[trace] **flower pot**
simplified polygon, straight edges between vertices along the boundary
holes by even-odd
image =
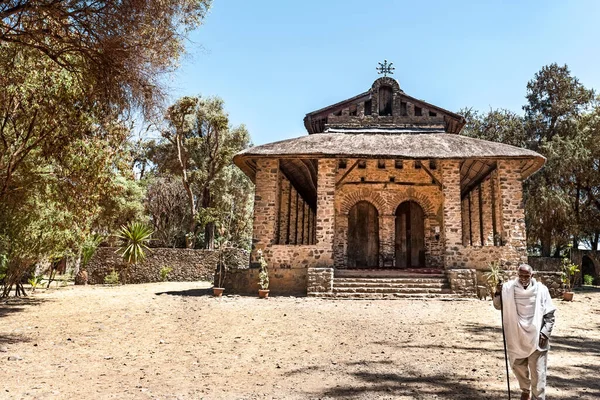
[[[221,288],[213,287],[213,295],[216,297],[221,297],[224,290],[224,288]]]
[[[259,298],[267,298],[269,294],[269,290],[267,289],[260,289],[258,290]]]
[[[563,300],[566,301],[572,301],[574,293],[570,291],[566,291],[564,292],[563,293]]]

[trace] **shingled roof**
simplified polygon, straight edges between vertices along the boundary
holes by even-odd
[[[330,133],[314,134],[252,147],[237,154],[233,161],[253,180],[255,172],[254,158],[365,158],[392,159],[521,159],[526,161],[523,170],[524,179],[543,166],[546,158],[533,151],[504,144],[464,136],[441,133],[396,133]]]

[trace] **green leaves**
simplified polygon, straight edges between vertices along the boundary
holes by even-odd
[[[117,252],[120,253],[126,263],[131,264],[136,264],[145,261],[145,250],[149,250],[148,243],[153,232],[151,228],[142,223],[137,222],[133,222],[128,225],[123,225],[120,229],[118,237],[121,241],[121,245]]]

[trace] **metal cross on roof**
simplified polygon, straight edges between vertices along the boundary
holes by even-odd
[[[395,69],[395,67],[393,67],[393,63],[389,63],[385,59],[383,64],[379,62],[379,67],[375,68],[378,72],[378,74],[383,74],[385,78],[388,74],[393,74]]]

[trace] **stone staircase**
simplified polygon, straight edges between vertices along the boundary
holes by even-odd
[[[333,281],[333,292],[326,295],[326,297],[355,299],[359,298],[368,299],[383,299],[406,298],[420,299],[424,298],[447,299],[461,299],[459,295],[453,294],[446,276],[442,271],[428,270],[424,273],[411,271],[386,270],[336,270]]]

